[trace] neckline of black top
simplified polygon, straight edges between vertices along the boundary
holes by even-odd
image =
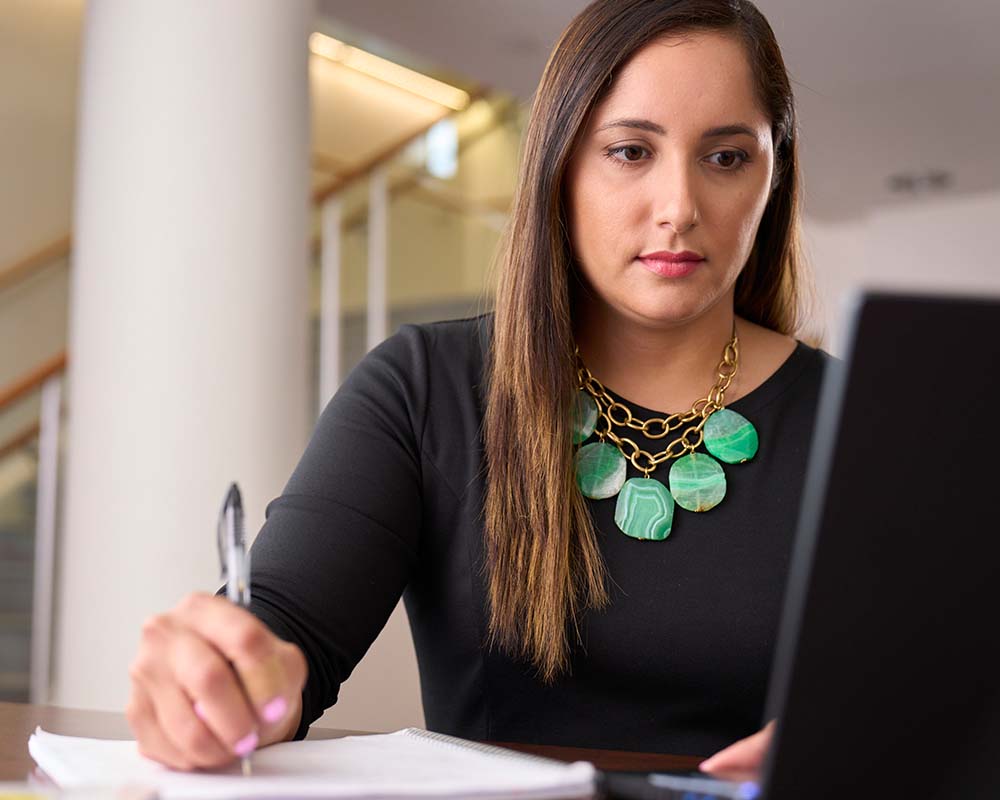
[[[755,413],[777,398],[795,382],[809,364],[815,361],[819,351],[797,339],[795,348],[782,364],[762,383],[750,392],[731,403],[726,403],[726,407],[745,415]],[[614,399],[628,406],[636,417],[659,417],[666,416],[665,412],[644,407],[625,398],[605,386],[606,391]]]

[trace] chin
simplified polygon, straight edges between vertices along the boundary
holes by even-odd
[[[620,315],[633,323],[649,327],[659,327],[680,325],[696,319],[714,307],[726,294],[726,283],[719,278],[723,276],[707,271],[707,265],[686,278],[665,280],[641,271],[632,281],[617,287],[618,291],[609,292],[609,299],[613,297],[613,304]]]
[[[619,309],[619,313],[634,323],[646,327],[655,328],[672,327],[684,324],[698,317],[710,307],[701,297],[695,298],[675,298],[653,302],[634,303]]]

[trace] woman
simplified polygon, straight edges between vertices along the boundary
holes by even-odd
[[[759,728],[824,355],[793,339],[800,300],[795,122],[790,86],[773,33],[755,7],[741,0],[597,0],[572,22],[549,59],[528,123],[518,190],[502,255],[495,316],[405,328],[366,357],[325,411],[304,456],[253,546],[253,614],[198,594],[147,623],[135,663],[129,717],[144,753],[177,768],[219,765],[268,743],[302,735],[336,695],[403,593],[418,654],[427,727],[469,738],[706,754]],[[758,765],[770,732],[766,728],[713,758],[706,768],[728,770]]]

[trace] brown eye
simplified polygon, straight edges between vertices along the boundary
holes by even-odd
[[[641,161],[648,157],[649,152],[646,148],[639,145],[631,144],[633,145],[623,145],[609,149],[606,154],[609,158],[619,164],[633,163]]]
[[[739,151],[731,150],[729,151],[720,151],[709,156],[710,159],[720,159],[714,162],[716,165],[727,171],[736,171],[743,167],[748,160],[747,156]]]

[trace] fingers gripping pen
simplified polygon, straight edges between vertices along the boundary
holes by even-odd
[[[232,602],[244,608],[248,608],[250,604],[250,556],[245,547],[243,506],[239,489],[236,483],[232,483],[225,498],[218,522],[217,536],[222,577],[226,582],[227,597]],[[242,773],[248,777],[252,772],[250,754],[241,757]]]

